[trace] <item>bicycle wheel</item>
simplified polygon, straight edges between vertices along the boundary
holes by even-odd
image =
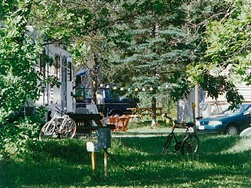
[[[56,125],[54,121],[50,121],[48,122],[44,125],[40,131],[40,132],[38,137],[40,141],[45,140],[51,139],[52,138],[56,136],[55,131],[55,129]]]
[[[164,154],[168,148],[170,144],[172,139],[172,135],[170,133],[167,137],[163,148],[161,154]]]
[[[75,136],[77,127],[76,124],[76,123],[73,119],[69,118],[70,119],[67,119],[63,125],[61,125],[62,127],[61,132],[60,136],[61,134],[61,138],[65,139],[68,138],[73,138]]]
[[[181,150],[183,155],[188,154],[196,154],[199,148],[199,140],[197,136],[198,135],[191,134],[186,137],[184,139],[182,143]]]

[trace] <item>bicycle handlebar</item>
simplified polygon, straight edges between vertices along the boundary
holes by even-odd
[[[169,119],[170,121],[171,119],[173,126],[172,124],[173,128],[181,128],[182,127],[187,128],[194,127],[194,123],[190,122],[179,122],[176,120],[175,120],[172,118],[166,115],[164,115],[164,117]]]
[[[47,107],[47,109],[48,109],[52,112],[51,117],[57,116],[57,114],[61,116],[66,115],[66,111],[65,110],[61,110],[58,106],[58,101],[54,104],[52,104]]]

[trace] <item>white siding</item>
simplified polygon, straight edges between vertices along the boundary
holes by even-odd
[[[35,69],[37,71],[43,71],[45,75],[45,77],[51,76],[55,76],[57,77],[59,82],[61,82],[61,86],[59,88],[56,86],[51,87],[48,83],[43,93],[41,93],[40,97],[35,103],[36,106],[46,106],[51,104],[51,103],[55,104],[57,102],[59,106],[60,106],[62,110],[65,109],[69,112],[73,112],[74,111],[73,106],[73,98],[71,95],[71,93],[73,89],[73,66],[68,66],[69,64],[72,64],[72,60],[71,55],[68,51],[64,50],[63,47],[57,44],[50,44],[42,46],[44,47],[44,54],[50,57],[55,61],[55,58],[56,54],[59,58],[59,61],[60,67],[57,72],[55,66],[50,66],[48,61],[46,64],[43,70],[41,70],[40,64],[36,66]],[[38,35],[38,34],[33,26],[28,26],[27,29],[29,37],[30,35],[34,40]],[[62,64],[63,59],[66,59],[67,64],[68,65],[63,67],[63,62]],[[64,76],[64,78],[61,77]]]

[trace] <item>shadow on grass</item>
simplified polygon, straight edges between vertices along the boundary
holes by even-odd
[[[30,143],[28,147],[30,151],[32,151],[29,156],[31,156],[35,157],[35,158],[40,160],[39,156],[42,159],[49,159],[47,160],[54,159],[60,159],[69,162],[84,162],[89,159],[88,153],[86,150],[85,142],[84,142],[80,140],[75,139],[73,140],[55,140],[42,142],[38,142]]]

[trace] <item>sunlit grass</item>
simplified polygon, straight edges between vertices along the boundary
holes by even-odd
[[[237,142],[232,147],[227,149],[228,150],[223,151],[223,153],[238,153],[244,151],[250,150],[251,148],[251,137],[245,137],[241,139]]]

